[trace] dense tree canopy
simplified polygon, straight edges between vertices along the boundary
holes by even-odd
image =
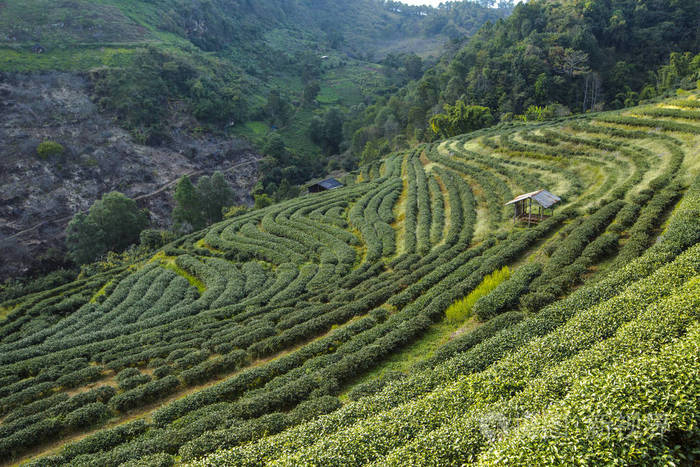
[[[183,176],[177,184],[174,196],[175,205],[172,216],[175,229],[179,232],[188,232],[199,229],[223,219],[223,208],[231,206],[234,200],[234,192],[222,173],[218,170],[210,177],[205,175],[200,177],[195,186],[188,176]]]
[[[231,206],[234,200],[234,194],[233,190],[225,178],[222,172],[218,171],[211,176],[202,176],[198,181],[196,187],[202,206],[202,211],[207,224],[211,224],[223,220],[223,208]]]
[[[434,116],[430,121],[431,128],[435,134],[442,138],[447,138],[479,129],[490,126],[494,120],[489,108],[481,106],[469,106],[463,100],[459,100],[453,105],[446,104],[444,108],[445,112]]]
[[[410,83],[395,95],[367,108],[345,126],[345,136],[353,153],[359,157],[366,148],[375,148],[387,144],[392,150],[402,147],[407,139],[428,140],[448,133],[430,131],[430,122],[443,123],[444,117],[433,117],[441,112],[445,104],[488,107],[496,119],[526,113],[528,108],[555,105],[573,112],[617,108],[637,104],[643,90],[646,98],[681,84],[685,75],[685,86],[695,86],[687,70],[692,68],[693,56],[700,51],[697,23],[700,12],[700,3],[691,0],[675,1],[668,0],[550,1],[534,0],[519,4],[508,18],[486,24],[453,55],[447,54],[439,64],[427,70],[420,79]],[[382,123],[390,119],[398,122],[400,131],[388,131]],[[665,62],[669,64],[656,73]]]
[[[205,219],[203,214],[199,195],[189,176],[183,176],[178,182],[174,196],[175,205],[172,216],[175,229],[181,232],[188,232],[201,229],[205,224]]]
[[[101,255],[109,251],[121,251],[138,241],[140,232],[148,226],[149,216],[148,211],[139,209],[135,201],[118,192],[110,192],[94,203],[88,213],[78,213],[68,225],[66,241],[70,258],[78,264],[84,264],[92,261]]]

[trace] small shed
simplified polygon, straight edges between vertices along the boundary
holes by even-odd
[[[309,193],[317,193],[321,192],[339,188],[345,186],[341,182],[334,178],[329,178],[324,180],[310,184],[308,187]]]
[[[530,223],[537,223],[553,215],[554,207],[557,203],[561,202],[561,198],[544,189],[529,193],[523,194],[508,202],[505,206],[514,205],[514,212],[513,221],[514,223],[518,221]],[[533,208],[533,200],[535,205]],[[549,216],[547,212],[549,209]]]

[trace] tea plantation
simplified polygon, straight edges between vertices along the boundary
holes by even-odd
[[[248,212],[175,241],[143,263],[122,266],[0,304],[0,465],[24,461],[36,466],[89,465],[330,465],[689,464],[700,461],[700,117],[700,99],[693,93],[659,104],[538,124],[506,124],[393,155],[362,170],[355,184]],[[416,345],[445,320],[446,309],[475,292],[463,328],[441,340],[441,346],[410,363],[410,370],[365,378],[397,353]],[[512,221],[511,198],[543,187],[563,198],[550,217],[529,227]],[[492,274],[508,265],[509,274]]]

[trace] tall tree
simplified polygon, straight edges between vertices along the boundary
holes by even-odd
[[[320,85],[318,80],[311,80],[305,87],[303,93],[303,98],[304,104],[308,106],[312,105],[315,101],[321,89]]]
[[[443,138],[447,138],[472,131],[492,125],[494,121],[493,117],[489,108],[481,106],[468,105],[462,100],[458,100],[453,106],[448,104],[444,106],[445,113],[435,115],[430,121],[431,128],[436,135]]]
[[[549,49],[549,56],[552,67],[558,73],[563,74],[571,78],[572,77],[585,73],[589,70],[587,63],[588,61],[588,54],[582,51],[569,48],[564,48],[556,46]]]
[[[337,108],[332,108],[326,114],[324,123],[323,132],[325,143],[325,147],[327,154],[335,154],[339,152],[339,146],[343,138],[343,120],[342,115]]]
[[[175,230],[185,233],[200,229],[205,226],[205,220],[202,211],[201,201],[196,189],[188,176],[183,176],[179,181],[177,185],[174,197],[175,206],[172,214]]]
[[[210,177],[204,176],[199,179],[197,183],[196,190],[199,197],[202,210],[206,223],[211,224],[223,220],[222,208],[232,206],[234,196],[234,192],[226,180],[222,172],[217,171]]]

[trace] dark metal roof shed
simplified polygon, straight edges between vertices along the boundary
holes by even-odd
[[[327,190],[343,187],[343,184],[334,178],[330,178],[317,183],[319,185]]]
[[[316,182],[311,183],[307,185],[308,190],[312,193],[316,193],[320,192],[339,188],[345,186],[341,182],[334,178],[329,178],[324,180]]]

